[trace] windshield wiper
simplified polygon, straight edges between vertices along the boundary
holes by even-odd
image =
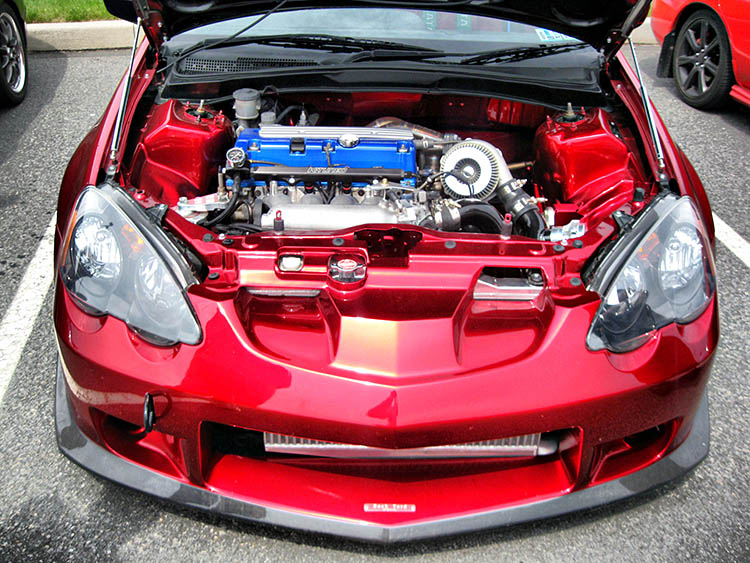
[[[444,58],[459,58],[450,64],[471,65],[477,65],[514,62],[543,57],[553,54],[557,54],[580,49],[589,46],[585,43],[576,42],[546,46],[535,45],[509,48],[476,53],[439,51],[430,49],[420,49],[406,52],[390,49],[377,49],[355,53],[337,62],[341,64],[364,61],[385,60],[395,60],[414,61]]]
[[[458,57],[467,56],[467,53],[455,53],[423,48],[416,48],[412,50],[384,49],[365,50],[351,55],[343,59],[334,62],[338,64],[345,64],[355,62],[385,60],[424,60],[437,58]]]
[[[588,43],[577,42],[552,45],[529,46],[489,51],[475,54],[462,59],[457,63],[465,65],[507,63],[546,57],[550,55],[563,53],[589,47]]]
[[[322,34],[308,35],[296,34],[256,37],[234,37],[218,42],[205,41],[187,48],[176,54],[176,58],[163,68],[165,70],[195,53],[200,51],[246,45],[263,45],[316,50],[323,50],[334,53],[352,53],[351,60],[359,60],[356,55],[362,55],[366,58],[373,53],[381,53],[385,52],[396,58],[402,57],[406,54],[426,57],[430,55],[437,56],[444,56],[442,51],[406,44],[381,40],[356,38],[345,36],[337,36]],[[350,62],[348,56],[344,62]]]
[[[439,51],[412,45],[382,40],[358,38],[320,34],[311,35],[305,34],[281,35],[241,38],[241,37],[222,43],[221,47],[236,45],[254,44],[324,50],[334,52],[344,52],[348,53],[354,50],[362,52],[376,48],[381,48],[401,53],[408,52],[422,52],[441,53]]]

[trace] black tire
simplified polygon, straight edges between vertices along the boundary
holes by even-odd
[[[680,98],[691,106],[701,109],[707,109],[719,107],[728,101],[730,90],[734,81],[732,68],[730,43],[723,24],[718,16],[710,10],[700,10],[691,15],[681,27],[676,38],[673,59],[673,76]]]
[[[28,70],[26,48],[23,33],[23,26],[16,15],[7,4],[0,2],[0,106],[17,105],[26,97],[28,78]]]

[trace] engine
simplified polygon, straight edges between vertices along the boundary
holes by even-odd
[[[217,232],[236,235],[265,231],[333,231],[371,224],[414,225],[437,230],[509,235],[518,234],[541,240],[565,240],[582,236],[585,231],[580,212],[604,192],[621,193],[633,191],[634,180],[642,175],[632,149],[632,137],[600,109],[560,114],[542,119],[522,106],[508,105],[510,112],[499,112],[488,102],[485,116],[474,118],[475,108],[464,109],[464,118],[473,122],[477,135],[439,132],[395,117],[361,120],[362,126],[318,124],[318,113],[307,114],[304,105],[288,105],[277,114],[277,101],[269,101],[257,91],[245,89],[235,93],[233,122],[221,111],[174,100],[155,108],[133,158],[131,181],[191,221]],[[352,108],[347,108],[336,117],[325,116],[327,122],[352,120]],[[508,146],[517,162],[507,163],[499,145]],[[491,125],[507,118],[510,129]],[[515,125],[520,119],[527,119],[526,130]],[[186,146],[175,151],[175,138]],[[595,162],[587,157],[594,152],[601,155]],[[193,158],[198,165],[183,166]],[[289,117],[296,106],[296,120]],[[524,149],[523,134],[529,139]]]
[[[227,153],[229,185],[234,186],[238,178],[243,189],[248,189],[256,205],[262,205],[264,209],[259,222],[261,227],[270,229],[281,220],[287,230],[333,230],[369,223],[400,223],[417,224],[430,215],[426,202],[415,199],[418,175],[414,135],[407,130],[372,128],[348,128],[268,125],[259,128],[241,130],[235,146]]]

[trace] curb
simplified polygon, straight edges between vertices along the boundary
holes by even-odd
[[[106,21],[81,22],[69,23],[47,23],[27,24],[28,47],[30,51],[57,51],[131,48],[134,34],[134,24],[121,20]],[[646,18],[644,24],[634,30],[632,34],[633,41],[637,44],[658,44],[651,29],[650,18]]]
[[[122,20],[112,20],[110,21],[76,22],[72,23],[45,23],[27,24],[26,28],[29,51],[56,51],[109,49],[128,48],[132,47],[135,25]]]
[[[650,45],[657,45],[659,44],[652,30],[650,17],[645,19],[643,24],[634,30],[631,34],[632,39],[635,44]]]

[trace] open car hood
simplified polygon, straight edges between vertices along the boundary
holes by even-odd
[[[650,0],[610,0],[595,2],[588,0],[413,0],[409,1],[389,0],[352,0],[348,2],[333,2],[306,0],[288,0],[276,11],[285,11],[309,8],[333,8],[345,6],[421,9],[437,11],[453,11],[514,21],[554,30],[589,43],[609,57],[617,51],[632,30],[642,23],[647,14]],[[168,38],[187,30],[218,21],[266,12],[277,7],[283,0],[105,0],[106,7],[113,15],[134,22],[140,17],[147,36],[157,48]]]

